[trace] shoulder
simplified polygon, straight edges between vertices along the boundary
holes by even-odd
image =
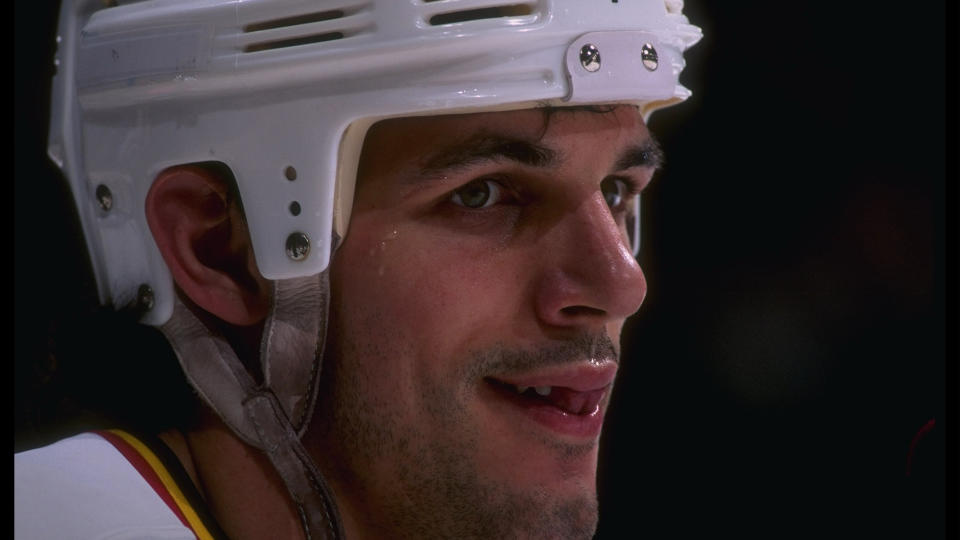
[[[180,520],[145,477],[117,447],[103,436],[93,433],[84,433],[41,448],[14,455],[14,536],[19,539],[40,538],[163,538],[167,539],[196,538]]]

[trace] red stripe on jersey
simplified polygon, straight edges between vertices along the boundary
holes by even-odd
[[[93,432],[104,438],[114,446],[142,476],[184,525],[196,534],[186,518],[154,470],[137,450],[120,437],[106,430],[96,430]]]

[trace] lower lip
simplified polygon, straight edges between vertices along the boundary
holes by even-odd
[[[582,415],[572,414],[549,404],[521,396],[509,387],[501,386],[487,382],[486,385],[498,401],[512,408],[538,424],[564,436],[579,439],[596,439],[600,434],[604,418],[604,399],[602,399],[594,412]]]

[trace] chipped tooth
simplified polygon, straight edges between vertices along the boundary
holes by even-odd
[[[539,387],[535,387],[535,389],[536,393],[542,396],[546,396],[550,394],[551,390],[551,386],[537,386]]]
[[[530,387],[526,386],[518,386],[516,387],[515,387],[518,393],[522,394],[523,393]]]

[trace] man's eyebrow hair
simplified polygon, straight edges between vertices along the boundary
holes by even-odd
[[[639,166],[650,167],[655,169],[661,167],[665,161],[665,156],[658,142],[651,134],[639,144],[631,147],[626,150],[616,162],[614,170],[620,171]]]
[[[445,172],[473,165],[478,163],[500,159],[505,159],[534,167],[548,167],[558,162],[558,153],[554,150],[530,141],[501,135],[480,133],[443,149],[428,158],[421,167],[421,174],[428,176],[438,176]]]

